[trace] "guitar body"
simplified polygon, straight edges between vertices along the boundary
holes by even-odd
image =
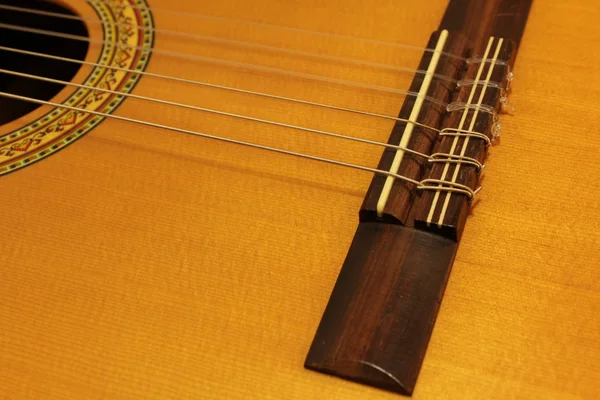
[[[67,112],[52,116],[55,107],[43,106],[0,127],[0,133],[32,153],[30,165],[21,164],[0,175],[1,226],[4,238],[0,245],[0,398],[221,399],[394,399],[399,395],[303,369],[303,364],[358,225],[358,213],[373,175],[366,172],[120,120]],[[502,116],[502,142],[491,149],[482,190],[472,208],[413,397],[417,398],[589,398],[598,396],[600,349],[599,193],[594,171],[600,169],[597,100],[600,84],[597,72],[600,7],[590,0],[534,2],[520,47],[511,99],[517,108],[513,116]],[[405,97],[401,94],[199,60],[174,57],[165,52],[180,52],[392,88],[408,88],[414,74],[214,42],[139,29],[127,39],[134,43],[152,42],[153,53],[118,54],[104,43],[106,31],[91,20],[128,18],[95,9],[82,0],[63,0],[59,3],[85,19],[91,40],[85,61],[95,63],[104,56],[128,68],[389,115],[397,115]],[[242,1],[149,0],[149,7],[184,11],[423,46],[439,25],[448,1]],[[122,72],[93,84],[116,91],[129,84],[133,94],[386,142],[395,121],[302,104]],[[367,166],[377,166],[382,147],[132,98],[119,98],[103,91],[90,100],[89,108],[112,114]],[[417,67],[423,51],[219,20],[206,20],[155,11],[149,18],[126,23],[389,64]],[[89,84],[95,67],[83,64],[71,82]],[[66,86],[49,101],[59,104],[76,94],[78,87]],[[21,130],[37,122],[49,128],[33,139]],[[22,143],[9,136],[20,131]]]

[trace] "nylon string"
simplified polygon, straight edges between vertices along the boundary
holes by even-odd
[[[74,35],[27,27],[23,27],[16,25],[0,23],[0,27],[5,29],[73,40],[118,47],[165,55],[176,58],[199,61],[224,65],[236,68],[244,68],[271,73],[324,82],[343,85],[353,87],[397,94],[414,97],[420,97],[419,93],[401,89],[391,88],[341,79],[325,77],[324,76],[295,72],[281,69],[219,59],[167,50],[138,46],[126,45],[106,40],[97,40],[86,37],[87,36]],[[445,107],[449,104],[440,101],[430,96],[424,96],[429,102]]]
[[[427,226],[430,226],[441,194],[441,190],[436,190],[428,215],[426,222]],[[465,107],[457,130],[462,130],[466,121],[466,118],[468,114],[469,107]],[[469,105],[472,103],[478,85],[473,85],[470,92],[466,104]],[[481,62],[474,81],[479,82],[484,69],[485,64]],[[486,49],[484,53],[484,58],[487,59],[494,39],[492,36],[488,42]],[[445,182],[446,175],[451,164],[450,163],[446,163],[440,180]],[[455,137],[449,153],[453,155],[458,142],[458,137]],[[438,185],[442,190],[442,184]]]
[[[25,101],[37,104],[55,107],[59,109],[65,109],[98,116],[142,125],[201,137],[250,147],[274,152],[333,164],[384,175],[394,175],[394,177],[420,186],[420,182],[404,176],[390,173],[390,172],[360,165],[320,157],[291,151],[229,138],[214,135],[210,134],[147,121],[96,111],[83,109],[76,107],[33,98],[0,91],[0,97],[4,97],[17,100]]]
[[[439,133],[439,129],[414,121],[398,117],[382,114],[368,112],[351,108],[337,106],[288,97],[253,91],[188,79],[167,75],[129,69],[98,63],[90,62],[58,56],[8,47],[0,46],[0,50],[21,54],[83,65],[106,68],[113,70],[161,79],[224,90],[229,91],[296,103],[362,115],[401,122],[411,122],[419,126]]]
[[[150,127],[207,138],[233,144],[243,145],[249,147],[316,161],[323,162],[373,173],[388,176],[414,184],[417,189],[426,189],[431,187],[428,180],[418,181],[414,179],[387,171],[360,165],[287,150],[258,144],[211,134],[137,119],[91,110],[83,109],[76,107],[14,94],[0,91],[0,97],[4,97],[62,109],[70,110],[125,122],[128,122]],[[450,187],[438,189],[449,192],[462,193],[470,197],[476,193],[468,187],[464,185],[455,183]]]
[[[478,105],[478,108],[475,109],[470,123],[469,130],[473,131],[479,111],[479,107],[482,104],[487,88],[487,83],[491,78],[495,65],[493,61],[489,67],[485,83],[481,90],[477,105]],[[447,193],[438,221],[438,226],[441,227],[445,218],[451,197],[451,193]],[[494,61],[498,58],[504,39],[500,38],[499,40],[492,60]],[[465,137],[459,157],[464,157],[465,155],[470,137]],[[461,164],[457,164],[452,177],[451,182],[456,182],[461,166]],[[453,150],[450,154],[454,154]],[[442,176],[442,180],[446,179]]]
[[[426,95],[427,90],[421,90],[417,93],[409,91],[297,72],[188,54],[166,50],[137,46],[124,45],[104,40],[95,40],[87,37],[9,24],[0,23],[0,28],[112,46],[117,46],[176,57],[258,70],[333,83],[401,94],[415,97],[418,104],[426,100],[444,106],[448,104]],[[60,108],[141,124],[154,127],[257,148],[368,171],[387,176],[389,181],[400,179],[414,184],[419,188],[429,188],[429,185],[401,175],[392,167],[390,172],[353,164],[261,145],[160,124],[63,105],[29,97],[0,92],[0,96]],[[400,145],[396,145],[343,135],[335,133],[267,120],[148,97],[119,92],[7,70],[0,68],[0,73],[59,84],[110,93],[115,95],[140,99],[176,107],[180,107],[294,129],[395,149],[398,154],[410,153],[427,159],[431,162],[440,161],[428,155],[409,149],[402,140]],[[190,37],[196,39],[237,45],[331,60],[402,71],[407,71],[424,75],[427,83],[434,78],[449,81],[457,85],[457,80],[434,73],[440,55],[453,56],[443,52],[443,44],[433,49],[382,42],[392,45],[434,52],[435,63],[431,63],[426,71],[319,54],[236,41],[150,28],[155,32]],[[142,74],[184,82],[302,103],[377,117],[385,118],[407,123],[405,129],[417,125],[440,133],[439,129],[421,124],[415,121],[418,115],[405,119],[322,104],[206,83],[162,75],[130,70],[24,50],[0,46],[1,50],[70,62],[74,62]],[[56,18],[74,19],[88,22],[107,23],[59,13],[54,13],[11,6],[0,5],[0,9],[4,9]],[[439,190],[467,194],[470,198],[474,193],[469,187],[455,183]],[[229,22],[255,24],[272,28],[307,32],[297,29],[237,20]],[[351,39],[350,37],[307,31],[313,34]],[[194,17],[221,20],[221,18],[192,14]],[[487,53],[481,61],[483,66],[488,60]],[[160,9],[161,12],[180,13],[176,11]],[[102,0],[97,0],[107,4],[115,2]],[[146,7],[133,6],[139,10]],[[111,23],[116,26],[124,25]],[[368,41],[368,39],[355,39]],[[158,10],[147,8],[152,11]]]
[[[201,107],[139,95],[127,93],[66,81],[23,73],[16,71],[8,70],[0,68],[0,73],[16,76],[52,83],[92,90],[100,92],[112,94],[128,98],[132,98],[161,104],[204,112],[266,124],[308,132],[353,141],[380,146],[396,150],[400,150],[429,159],[431,157],[425,154],[408,148],[386,143],[329,132],[315,129],[268,120]]]
[[[128,5],[136,9],[147,11],[154,13],[162,13],[183,16],[198,19],[210,20],[224,22],[260,27],[300,33],[305,33],[317,36],[352,41],[359,41],[372,44],[383,45],[403,49],[425,52],[433,52],[435,49],[410,44],[406,44],[344,35],[291,27],[252,21],[213,16],[202,14],[161,8],[136,5]],[[95,1],[105,4],[109,4],[118,7],[122,5],[112,0],[81,0],[89,4]],[[466,58],[450,53],[441,53],[445,56],[467,62]]]
[[[171,30],[149,27],[145,27],[133,24],[116,23],[102,20],[82,17],[74,15],[44,11],[20,7],[4,5],[0,4],[0,9],[4,9],[29,14],[45,16],[49,17],[80,21],[93,24],[132,28],[143,31],[147,31],[203,41],[233,45],[244,47],[266,50],[273,52],[317,58],[335,62],[348,63],[367,66],[368,67],[377,68],[423,75],[428,74],[428,71],[423,70],[382,63],[372,62],[344,57],[333,56],[311,52],[289,49],[278,47],[258,44],[242,41],[218,38],[210,36],[198,35]],[[433,74],[434,78],[457,84],[457,80],[447,76],[437,74]]]

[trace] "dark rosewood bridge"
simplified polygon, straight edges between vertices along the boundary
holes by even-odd
[[[397,122],[387,143],[431,155],[427,158],[399,149],[386,149],[377,168],[410,179],[406,181],[383,175],[375,175],[360,211],[360,223],[305,363],[308,368],[405,394],[412,394],[472,201],[479,187],[480,176],[490,145],[499,133],[498,115],[506,104],[512,78],[511,70],[531,5],[531,0],[451,0],[438,32],[433,33],[418,68],[427,74],[416,74],[409,90],[420,95],[407,98],[398,117],[408,122]],[[425,96],[437,101],[423,101]]]

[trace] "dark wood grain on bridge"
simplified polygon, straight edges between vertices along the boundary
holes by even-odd
[[[419,212],[417,206],[409,210],[412,199],[403,185],[396,185],[386,217],[379,219],[373,217],[373,197],[381,191],[382,179],[375,178],[363,205],[360,224],[327,306],[305,362],[307,368],[403,394],[411,395],[419,373],[457,249],[460,234],[446,236],[413,227],[414,215]],[[452,35],[465,35],[467,54],[477,57],[482,45],[492,36],[505,38],[513,43],[513,51],[504,54],[512,65],[531,5],[531,0],[451,0],[439,29],[448,29]],[[463,224],[469,205],[455,195],[455,203],[450,205]],[[443,119],[438,116],[424,116],[447,126],[456,126],[456,115],[449,113]],[[475,140],[468,150],[482,161],[486,155]],[[472,183],[477,180],[476,173],[465,167],[463,179]],[[420,173],[422,165],[407,165],[402,172]],[[498,102],[499,94],[491,90],[484,101]],[[379,166],[384,168],[391,162],[385,153]],[[399,142],[398,129],[394,129],[390,142]],[[401,110],[412,107],[409,98]],[[450,96],[465,96],[460,90]],[[444,150],[447,142],[437,144]],[[476,128],[490,130],[487,125]]]

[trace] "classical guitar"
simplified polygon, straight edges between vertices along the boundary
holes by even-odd
[[[599,94],[600,5],[593,1],[469,0],[287,1],[97,0],[0,0],[0,198],[3,239],[0,246],[0,399],[392,399],[407,396],[432,399],[597,398],[600,394],[599,188],[594,176],[600,167],[597,99]]]

